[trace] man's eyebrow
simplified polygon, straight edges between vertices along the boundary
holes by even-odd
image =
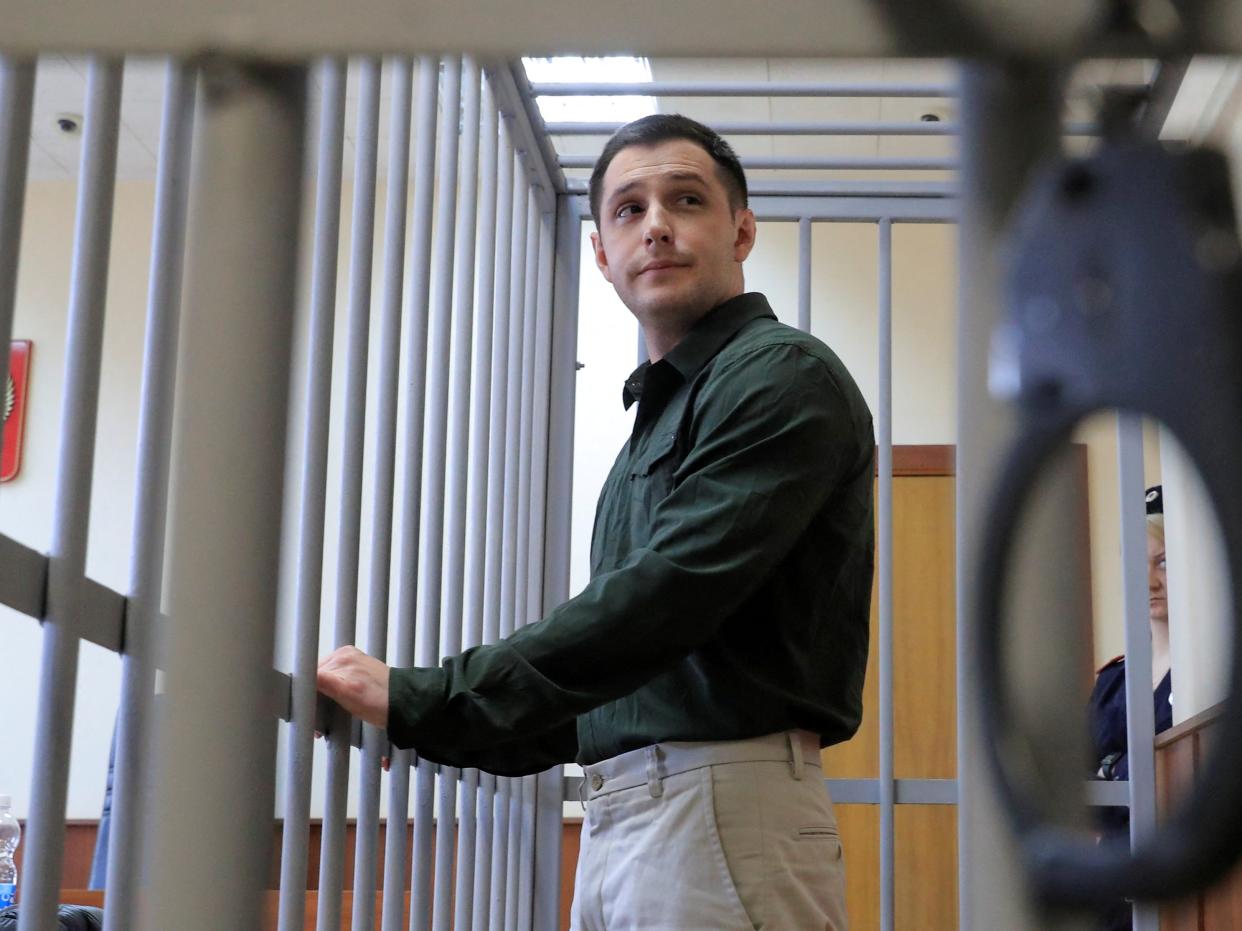
[[[623,184],[609,193],[607,200],[610,203],[622,197],[626,196],[634,189],[644,183],[640,179],[636,179]]]
[[[685,170],[681,171],[674,171],[660,176],[660,180],[669,180],[675,182],[683,182],[690,181],[706,186],[706,180],[700,172],[692,170]],[[649,184],[649,179],[643,178],[637,178],[623,184],[611,192],[606,201],[611,203],[626,196],[636,188]]]

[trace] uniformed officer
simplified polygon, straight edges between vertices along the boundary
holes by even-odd
[[[1152,643],[1152,681],[1156,734],[1172,727],[1170,660],[1162,486],[1156,485],[1146,491],[1149,615]],[[1098,778],[1109,780],[1129,780],[1129,769],[1125,694],[1126,662],[1124,655],[1112,659],[1099,670],[1089,704],[1089,716]],[[1099,820],[1101,826],[1124,837],[1128,837],[1129,815],[1127,808],[1110,807],[1101,809]],[[1131,928],[1131,905],[1126,902],[1109,911],[1101,927],[1113,931],[1124,931]]]

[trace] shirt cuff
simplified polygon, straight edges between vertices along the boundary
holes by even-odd
[[[392,668],[389,673],[388,696],[388,718],[387,735],[391,743],[403,749],[413,747],[418,743],[420,732],[425,739],[432,718],[444,705],[444,695],[447,683],[447,672],[441,667],[414,667],[410,668]]]

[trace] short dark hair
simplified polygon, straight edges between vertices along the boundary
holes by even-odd
[[[603,179],[609,165],[618,152],[626,148],[636,146],[654,146],[664,142],[683,139],[692,142],[706,151],[717,164],[719,174],[728,194],[731,208],[735,210],[748,207],[748,187],[743,169],[732,147],[718,133],[701,123],[680,114],[652,114],[625,124],[610,137],[593,169],[589,184],[589,198],[592,215],[597,227],[599,226]]]

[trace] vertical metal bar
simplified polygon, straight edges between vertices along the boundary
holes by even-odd
[[[878,571],[879,611],[878,615],[880,856],[880,931],[893,931],[895,898],[893,724],[893,535],[892,440],[892,231],[890,218],[884,218],[879,221],[878,267],[879,305],[878,338],[879,400],[877,416],[878,462]]]
[[[532,194],[527,205],[523,302],[523,322],[521,380],[521,406],[518,450],[519,454],[516,571],[517,575],[516,588],[517,606],[514,620],[515,630],[538,617],[532,615],[532,579],[540,565],[532,566],[532,530],[536,519],[533,512],[535,387],[536,376],[537,300],[541,238],[538,199]]]
[[[532,443],[528,543],[532,557],[529,562],[527,576],[527,623],[540,619],[543,613],[544,554],[546,513],[551,371],[550,366],[552,327],[551,285],[554,237],[554,214],[536,215],[536,227],[539,246],[537,260],[528,290],[532,297],[533,358],[531,431]]]
[[[389,608],[400,352],[401,319],[409,166],[413,67],[411,58],[395,57],[390,65],[391,102],[381,298],[377,400],[375,425],[370,577],[368,615],[387,614]],[[386,826],[381,928],[385,931],[398,931],[404,919],[404,891],[406,879],[406,852],[409,763],[403,751],[394,754],[389,780],[389,807]],[[409,664],[408,656],[398,647],[399,664]],[[404,788],[399,792],[393,787],[399,780]]]
[[[408,569],[400,575],[397,599],[398,630],[396,644],[396,665],[411,665],[414,659],[416,616],[418,609],[420,544],[428,327],[437,128],[436,109],[439,92],[439,58],[424,55],[420,60],[418,96],[415,119],[415,155],[412,235],[407,263],[408,284],[405,297],[407,338],[405,356],[406,401],[403,429],[405,450],[399,560]],[[410,929],[425,928],[429,921],[433,772],[427,764],[417,768],[414,834],[411,874]],[[403,750],[394,754],[394,771],[390,779],[390,817],[408,810],[408,765],[413,753]]]
[[[462,649],[466,542],[467,480],[469,473],[469,415],[474,308],[476,212],[478,208],[478,173],[480,94],[478,63],[466,55],[461,62],[462,133],[458,177],[459,216],[456,227],[455,272],[453,279],[451,352],[447,354],[448,394],[444,413],[447,441],[444,474],[444,546],[445,558],[441,644],[444,655],[454,655]],[[448,415],[450,411],[455,415],[450,421]]]
[[[380,59],[371,57],[359,60],[358,124],[356,137],[349,294],[349,326],[346,362],[338,533],[336,617],[346,620],[350,628],[356,627],[361,520],[372,271],[373,259],[381,68]],[[387,752],[387,741],[383,730],[364,723],[359,768],[359,803],[356,823],[353,915],[364,912],[363,929],[374,925],[382,758]],[[366,651],[380,659],[387,659],[388,604],[379,606],[368,600]],[[390,566],[386,559],[380,564],[371,553],[370,582],[381,576],[385,585]]]
[[[461,97],[461,58],[447,55],[444,60],[441,112],[442,130],[439,142],[437,207],[433,285],[428,356],[431,363],[428,376],[427,416],[423,493],[422,558],[420,564],[419,666],[437,665],[441,657],[441,629],[443,582],[443,557],[449,373],[454,269]],[[436,816],[434,863],[433,920],[443,907],[442,901],[451,895],[450,864],[452,857],[454,811],[440,808]],[[456,781],[456,769],[439,768],[436,794],[443,806],[447,804],[448,784]],[[420,774],[428,765],[420,762]]]
[[[501,168],[497,108],[488,86],[484,81],[482,97],[479,210],[475,251],[478,277],[471,404],[470,471],[468,484],[463,612],[466,647],[485,642],[485,588],[488,544],[489,490],[493,482],[491,466],[494,451],[489,426],[493,419],[492,395],[495,376],[504,360],[493,358],[495,343],[498,250],[503,246],[496,235]]]
[[[170,60],[167,68],[155,200],[139,428],[130,594],[126,615],[123,675],[111,813],[112,823],[108,855],[107,908],[104,917],[105,931],[120,931],[136,926],[138,868],[142,861],[143,813],[138,801],[154,761],[150,746],[151,702],[155,671],[156,626],[159,622],[168,493],[168,478],[183,266],[190,150],[197,72],[182,61]]]
[[[516,921],[515,927],[526,931],[530,931],[533,913],[535,836],[536,830],[537,775],[528,775],[521,778],[520,819],[520,839],[518,863]]]
[[[481,72],[477,61],[467,54],[462,61],[462,145],[459,176],[460,201],[456,248],[457,264],[450,403],[452,413],[447,461],[446,534],[447,561],[442,636],[445,655],[455,655],[471,637],[468,628],[477,625],[465,615],[465,590],[467,566],[467,520],[471,507],[470,492],[486,494],[484,489],[468,485],[474,463],[480,458],[478,445],[471,459],[471,353],[476,314],[482,314],[482,301],[475,307],[476,235],[478,225],[481,97]],[[456,832],[456,861],[453,893],[445,896],[443,918],[439,911],[434,917],[439,927],[469,928],[473,904],[472,893],[475,849],[477,770],[464,771],[460,803],[460,817]],[[445,780],[456,795],[457,782]],[[481,615],[475,640],[481,635]],[[489,330],[491,313],[489,307],[486,316]],[[448,809],[458,807],[456,798]]]
[[[29,931],[53,926],[62,871],[65,811],[80,642],[78,630],[87,548],[115,176],[123,63],[118,59],[92,59],[88,74],[85,132],[77,206],[56,485],[34,753],[38,765],[33,777],[19,929]]]
[[[11,341],[28,163],[35,77],[35,62],[0,54],[0,350],[0,385],[7,384],[8,368],[8,347]],[[3,447],[3,431],[0,431],[0,451]]]
[[[476,827],[476,867],[473,888],[472,931],[486,931],[490,915],[490,905],[492,893],[491,883],[493,867],[495,819],[495,807],[497,803],[497,776],[482,771],[479,778],[478,817]]]
[[[517,602],[517,551],[522,546],[518,531],[518,468],[522,453],[517,439],[520,435],[522,348],[524,328],[524,285],[528,197],[529,187],[520,155],[514,158],[513,186],[514,194],[510,228],[512,244],[510,269],[509,334],[508,357],[506,365],[507,385],[506,435],[510,448],[505,465],[503,552],[501,588],[500,637],[513,633]],[[491,929],[499,930],[506,927],[509,904],[516,878],[511,882],[510,860],[516,853],[513,805],[521,783],[518,779],[502,778],[498,780],[497,804],[494,825],[499,842],[493,851]]]
[[[418,565],[424,385],[426,354],[426,305],[429,283],[439,61],[430,55],[419,58],[418,94],[414,122],[416,136],[412,237],[404,269],[409,285],[402,290],[402,252],[405,241],[405,207],[409,176],[410,97],[412,63],[402,58],[395,63],[391,124],[383,315],[386,338],[381,384],[385,386],[384,413],[377,436],[377,464],[379,444],[395,449],[397,437],[385,423],[396,424],[400,363],[392,346],[398,341],[403,315],[407,321],[404,367],[408,388],[404,422],[406,454],[402,478],[404,498],[399,526],[399,554],[403,565]],[[388,781],[389,797],[385,847],[385,869],[382,919],[384,931],[397,931],[403,921],[406,875],[411,751],[393,747]],[[397,583],[395,666],[410,666],[414,658],[414,622],[418,593],[416,572],[400,572]],[[374,561],[377,546],[387,549],[391,544],[391,513],[372,524]],[[373,610],[377,610],[381,599],[374,588]],[[420,900],[411,895],[411,915]],[[384,474],[390,490],[393,477]]]
[[[580,257],[581,253],[581,224],[570,197],[559,197],[555,231],[555,252],[549,256],[551,273],[551,327],[547,487],[557,489],[557,493],[546,495],[544,555],[543,600],[538,612],[544,614],[569,597],[574,421]],[[532,926],[539,929],[556,927],[559,920],[561,878],[561,847],[563,828],[563,767],[556,767],[538,776],[537,824],[535,846],[535,885]]]
[[[534,777],[536,794],[535,809],[533,900],[529,927],[533,929],[550,929],[559,927],[562,842],[564,815],[563,766],[557,766]]]
[[[558,197],[554,252],[551,256],[552,281],[551,342],[549,405],[548,487],[558,489],[557,494],[546,496],[546,528],[543,600],[538,613],[545,614],[570,597],[569,572],[571,548],[574,426],[575,421],[581,245],[581,221],[569,196]]]
[[[505,486],[505,540],[508,548],[505,553],[501,595],[501,637],[512,634],[518,625],[517,617],[521,596],[519,571],[522,547],[520,517],[521,431],[526,306],[525,281],[527,264],[530,190],[522,155],[518,152],[514,161],[513,184],[514,198],[511,219],[510,287],[509,302],[510,324],[509,353],[506,370],[508,379],[506,432],[512,453],[506,461]]]
[[[799,280],[798,328],[808,334],[811,330],[811,292],[812,270],[812,221],[810,217],[800,217],[799,222]]]
[[[195,149],[174,448],[170,488],[169,632],[167,677],[148,861],[151,885],[139,926],[144,931],[172,927],[194,930],[259,927],[269,862],[270,832],[238,830],[238,825],[269,825],[274,806],[276,724],[270,713],[278,563],[290,355],[299,229],[306,73],[304,67],[238,62],[223,58],[204,61],[202,109]],[[238,457],[238,437],[245,445],[245,456]]]
[[[472,593],[470,601],[481,601],[483,616],[482,642],[492,643],[499,639],[501,631],[501,596],[504,555],[505,478],[509,460],[507,426],[510,337],[512,315],[510,305],[511,284],[510,273],[512,239],[506,232],[511,228],[514,202],[514,154],[507,132],[502,130],[499,135],[499,150],[497,159],[496,228],[494,263],[493,334],[490,366],[491,392],[488,433],[487,498],[485,574],[481,593]],[[501,848],[502,831],[497,819],[502,798],[495,775],[485,774],[481,780],[474,894],[473,931],[490,931],[495,925],[492,904],[496,899],[496,859]]]
[[[516,778],[497,776],[496,789],[493,801],[493,837],[491,857],[491,876],[489,893],[490,897],[487,928],[499,930],[505,928],[505,915],[508,896],[508,880],[510,800]]]
[[[1120,511],[1125,639],[1128,674],[1125,678],[1129,769],[1130,835],[1132,847],[1143,843],[1156,828],[1155,763],[1153,737],[1155,733],[1154,709],[1148,675],[1152,665],[1149,597],[1147,575],[1146,525],[1144,495],[1142,416],[1126,412],[1118,412],[1118,480]],[[1133,911],[1133,928],[1137,931],[1158,931],[1158,910],[1153,904],[1136,902]]]
[[[539,219],[537,198],[533,189],[529,193],[526,210],[524,289],[522,294],[523,320],[520,422],[518,448],[519,453],[515,607],[515,628],[529,623],[529,568],[531,513],[531,486],[534,366],[536,317],[535,300],[539,251]],[[507,895],[505,917],[507,931],[519,929],[524,903],[528,906],[530,889],[529,847],[533,839],[533,821],[528,817],[527,802],[533,802],[531,777],[523,777],[511,782]]]
[[[956,517],[958,617],[957,657],[959,821],[959,902],[961,931],[1001,928],[1019,931],[1036,927],[1038,920],[1027,902],[1014,844],[986,767],[976,709],[971,598],[975,585],[974,559],[979,543],[992,466],[1012,429],[1011,414],[987,392],[987,363],[990,339],[1000,309],[997,249],[1011,209],[1033,164],[1058,147],[1060,104],[1056,75],[1043,67],[972,63],[963,66],[961,160],[963,201],[960,240],[960,302],[957,332],[958,384],[957,424],[958,428]]]
[[[457,168],[458,217],[454,249],[455,273],[449,277],[454,291],[451,342],[443,356],[446,394],[443,415],[447,438],[442,475],[442,549],[444,553],[442,609],[439,613],[441,653],[453,656],[461,650],[466,502],[465,498],[468,469],[468,420],[474,274],[474,239],[476,226],[479,116],[479,72],[477,64],[467,56],[460,61],[461,143]],[[438,798],[438,817],[433,928],[444,931],[451,927],[455,911],[453,859],[460,871],[467,846],[472,859],[474,845],[456,844],[459,769],[446,767],[441,770]]]
[[[531,408],[530,427],[530,462],[528,528],[523,541],[530,554],[526,576],[526,616],[529,624],[542,616],[547,485],[551,334],[551,277],[553,234],[553,216],[540,214],[534,203],[535,234],[538,244],[534,265],[528,272],[528,297],[532,300],[528,311],[533,342],[531,383],[529,390]],[[539,787],[538,776],[532,775],[523,779],[522,832],[522,858],[520,863],[518,925],[521,929],[531,929],[534,910]]]
[[[300,530],[298,550],[292,702],[287,763],[284,823],[282,838],[281,881],[279,928],[283,931],[300,931],[303,925],[310,788],[317,694],[316,682],[322,585],[329,425],[336,297],[346,76],[343,59],[325,59],[318,70],[322,86],[317,146],[315,223],[313,234],[305,414],[301,451]]]

